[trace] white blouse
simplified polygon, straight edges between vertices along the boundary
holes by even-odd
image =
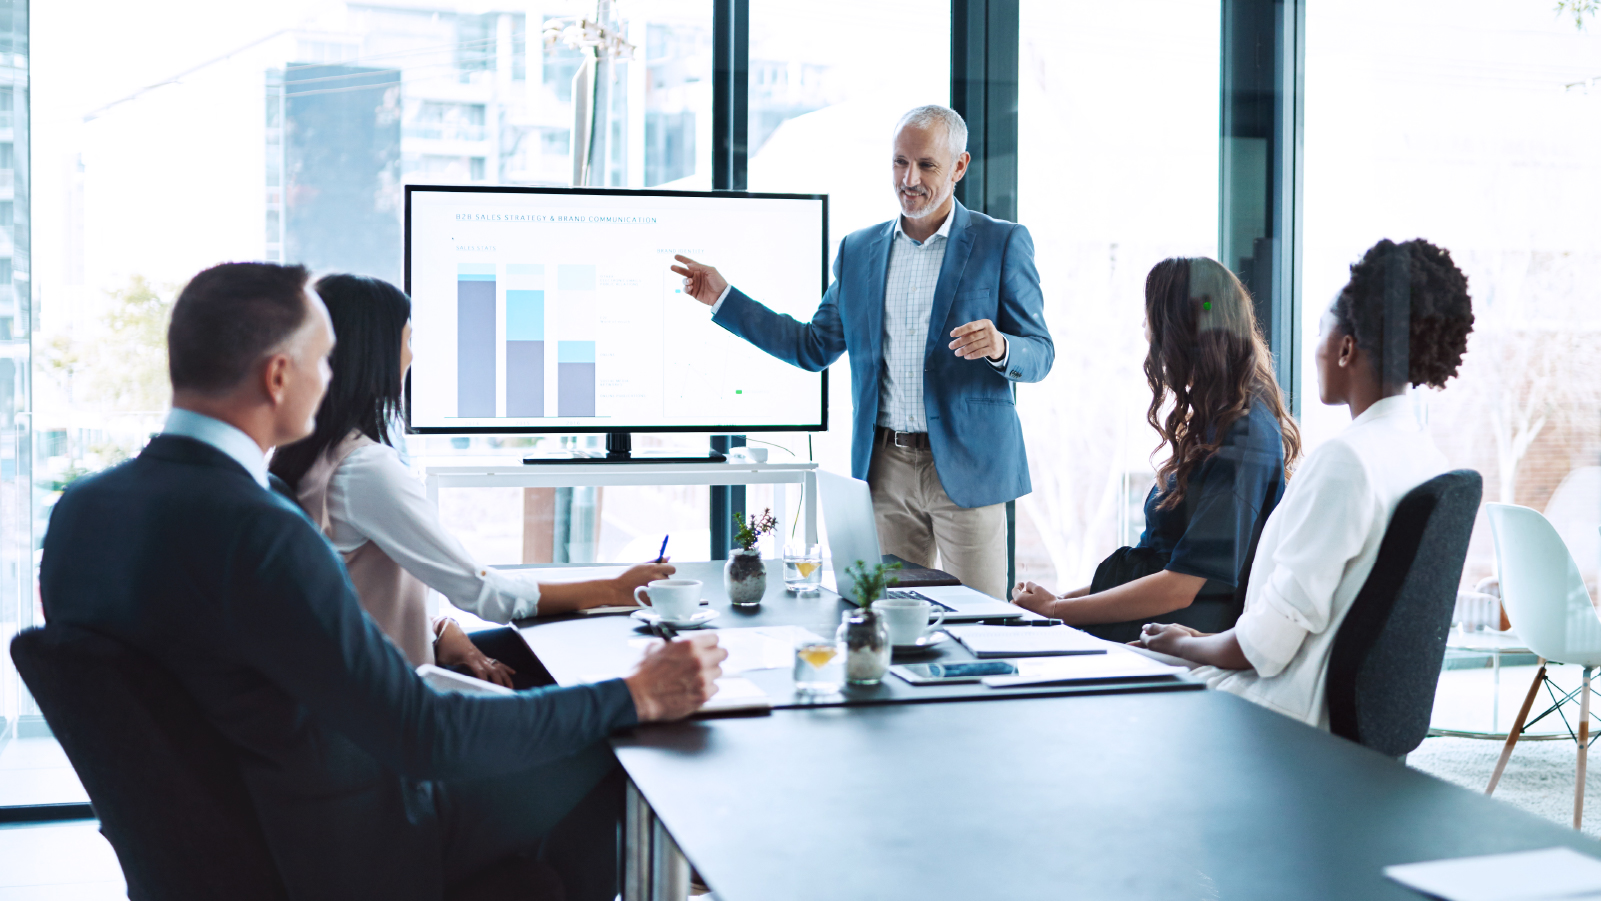
[[[1202,667],[1193,673],[1215,688],[1227,690],[1309,724],[1328,729],[1325,686],[1330,650],[1343,619],[1370,573],[1393,512],[1405,493],[1449,469],[1446,459],[1417,421],[1410,396],[1384,398],[1357,417],[1345,430],[1309,455],[1290,481],[1284,495],[1264,527],[1252,566],[1244,610],[1234,629],[1243,653],[1254,669],[1241,671]]]
[[[420,482],[411,475],[394,448],[379,443],[358,448],[346,456],[330,480],[327,501],[333,544],[341,554],[349,554],[369,540],[414,577],[440,593],[455,606],[490,621],[502,623],[536,615],[540,591],[532,574],[480,566],[454,536],[444,529]]]

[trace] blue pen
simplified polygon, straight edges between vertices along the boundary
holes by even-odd
[[[655,562],[659,564],[665,562],[665,552],[670,535],[665,535],[657,558]]]

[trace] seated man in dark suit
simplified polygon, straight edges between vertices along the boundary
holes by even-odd
[[[265,451],[308,435],[327,384],[334,335],[302,267],[225,264],[196,275],[176,301],[168,336],[174,408],[166,429],[135,459],[73,485],[54,509],[43,552],[40,586],[47,619],[100,632],[151,656],[180,680],[215,726],[237,747],[240,770],[291,898],[440,898],[446,890],[514,854],[539,854],[556,869],[572,901],[614,898],[622,777],[604,739],[617,728],[690,714],[712,694],[724,653],[710,636],[669,643],[650,653],[627,679],[497,697],[439,694],[424,685],[361,607],[336,553],[294,502],[268,489]]]

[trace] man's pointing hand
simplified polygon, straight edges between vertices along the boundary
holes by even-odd
[[[707,306],[714,305],[728,285],[715,268],[701,264],[683,255],[675,255],[675,259],[682,265],[671,266],[673,272],[684,277],[685,292]]]

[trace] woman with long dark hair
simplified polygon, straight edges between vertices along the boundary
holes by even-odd
[[[1098,567],[1091,585],[1058,595],[1032,582],[1020,583],[1013,591],[1014,603],[1114,641],[1137,640],[1142,625],[1158,617],[1212,632],[1230,627],[1243,607],[1244,584],[1256,538],[1284,490],[1285,480],[1299,453],[1299,432],[1287,411],[1273,371],[1271,354],[1258,330],[1249,293],[1230,271],[1211,258],[1171,258],[1158,263],[1146,278],[1145,303],[1149,350],[1143,367],[1152,395],[1146,419],[1161,437],[1156,452],[1167,452],[1145,504],[1145,529],[1137,546],[1119,549]]]
[[[481,567],[440,523],[419,482],[413,478],[397,452],[403,384],[411,363],[411,299],[393,285],[370,277],[342,274],[320,278],[314,286],[331,316],[336,342],[331,361],[333,376],[310,437],[276,450],[269,469],[288,484],[301,504],[342,555],[365,609],[414,665],[437,662],[510,687],[532,676],[516,679],[516,669],[478,647],[500,648],[498,658],[526,652],[520,637],[501,629],[468,637],[453,620],[428,614],[427,589],[439,590],[453,605],[494,623],[603,605],[634,605],[633,587],[674,573],[668,564],[635,565],[616,579],[541,585],[526,573]]]
[[[1146,625],[1142,645],[1204,665],[1193,673],[1213,687],[1227,690],[1312,725],[1329,728],[1325,684],[1334,638],[1372,570],[1395,508],[1407,492],[1448,469],[1448,463],[1419,422],[1407,386],[1443,388],[1460,366],[1474,321],[1467,280],[1447,251],[1419,238],[1399,244],[1383,239],[1351,266],[1350,279],[1321,321],[1316,360],[1320,398],[1325,405],[1349,407],[1352,424],[1311,453],[1263,531],[1252,568],[1246,607],[1235,626],[1216,635],[1174,624]],[[1385,325],[1403,322],[1406,331],[1386,341]]]

